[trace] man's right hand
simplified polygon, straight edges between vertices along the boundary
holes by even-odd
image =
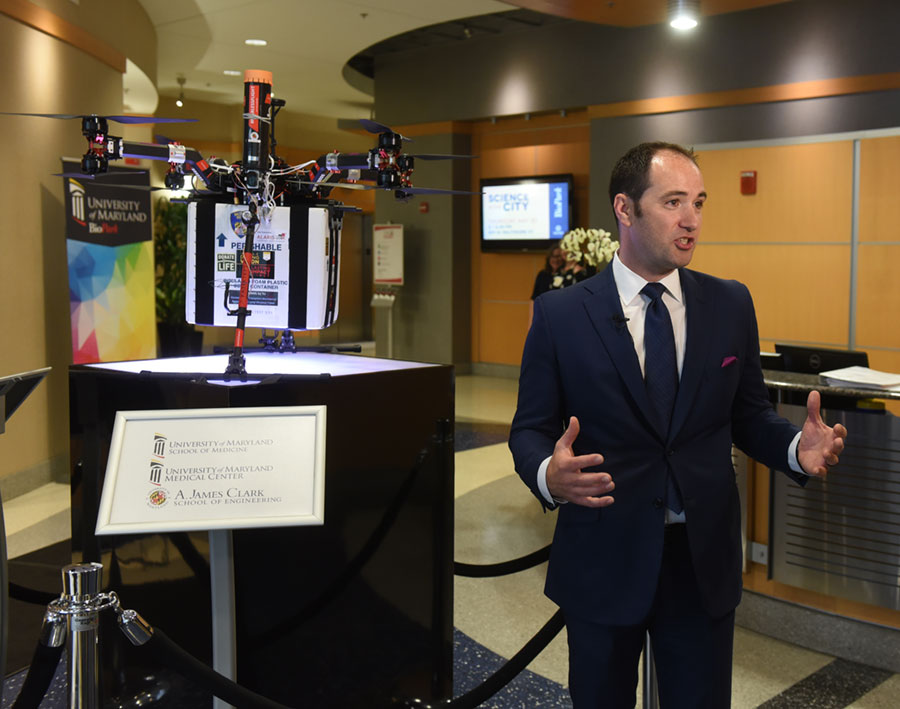
[[[556,444],[547,469],[546,479],[547,487],[553,498],[588,507],[599,508],[609,506],[614,502],[614,498],[607,494],[613,490],[615,486],[610,475],[604,472],[582,472],[582,469],[603,464],[604,458],[599,454],[592,454],[575,456],[572,446],[580,431],[580,426],[577,418],[572,416],[568,427]]]

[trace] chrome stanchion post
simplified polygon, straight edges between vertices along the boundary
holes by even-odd
[[[649,632],[645,632],[643,651],[643,682],[642,680],[643,709],[659,709],[655,664],[653,659],[651,643]]]
[[[235,620],[236,616],[233,547],[233,539],[231,530],[212,530],[208,532],[210,548],[210,564],[213,646],[213,670],[230,680],[237,681],[236,654],[236,633]],[[233,709],[232,705],[214,696],[213,709]]]
[[[45,613],[42,624],[39,641],[43,646],[51,648],[61,647],[65,643],[67,626],[66,617],[52,610],[48,609]]]
[[[120,629],[134,646],[141,646],[145,644],[152,638],[154,630],[152,626],[146,621],[134,610],[127,610],[119,608],[117,611],[117,622]]]
[[[62,571],[64,592],[60,600],[69,607],[69,705],[70,709],[99,709],[99,677],[98,644],[99,609],[96,603],[101,583],[102,565],[98,563],[84,563],[66,566]]]

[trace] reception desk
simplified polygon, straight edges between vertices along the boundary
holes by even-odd
[[[841,460],[824,479],[812,478],[803,488],[783,474],[744,460],[750,471],[744,491],[747,502],[746,532],[765,563],[748,563],[745,574],[744,624],[739,607],[738,624],[826,652],[900,672],[900,427],[900,419],[878,407],[878,400],[900,400],[900,392],[827,385],[818,375],[764,370],[764,376],[779,414],[802,426],[807,414],[804,403],[809,392],[817,389],[832,406],[821,410],[827,424],[843,423],[849,433]],[[759,602],[761,598],[790,602],[793,606],[786,610]],[[808,616],[790,631],[784,629],[813,608],[828,615]],[[855,406],[861,400],[875,400],[874,408]],[[867,636],[870,631],[878,635],[875,641]]]
[[[235,577],[237,677],[240,684],[290,706],[349,708],[389,706],[414,698],[432,702],[451,697],[453,542],[453,371],[451,367],[321,353],[249,353],[246,369],[264,379],[252,382],[222,381],[227,355],[71,367],[70,374],[73,547],[77,558],[104,563],[104,588],[117,591],[124,607],[135,609],[177,643],[209,664],[211,660],[210,556],[208,535],[202,532],[138,535],[97,536],[94,531],[116,411],[273,406],[326,405],[325,480],[325,525],[236,530],[232,533]],[[151,664],[114,629],[102,629],[104,698],[132,699],[144,693],[169,692],[179,700],[166,706],[204,707],[211,703],[162,667]]]
[[[824,418],[829,425],[840,422],[850,431],[839,465],[833,468],[824,480],[813,479],[803,489],[784,475],[774,475],[769,547],[769,562],[772,578],[783,583],[894,610],[900,610],[900,438],[900,419],[882,410],[856,409],[838,410],[824,409]],[[822,385],[817,375],[766,371],[766,383],[777,392],[807,392],[816,389],[825,395],[851,401],[855,399],[900,399],[900,392]],[[801,426],[806,417],[805,407],[778,403],[777,408],[782,415]]]

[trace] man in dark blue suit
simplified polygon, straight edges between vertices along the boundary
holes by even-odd
[[[740,600],[742,560],[739,499],[731,457],[732,442],[750,456],[804,484],[809,475],[822,476],[837,462],[847,431],[839,424],[831,429],[820,419],[818,391],[810,393],[806,423],[801,430],[773,412],[761,372],[757,323],[747,287],[686,269],[698,242],[706,191],[692,152],[670,143],[648,143],[633,148],[615,165],[609,191],[619,230],[620,248],[609,268],[578,285],[538,297],[522,361],[518,405],[509,440],[517,471],[546,509],[560,508],[544,592],[564,610],[569,637],[570,690],[576,707],[633,708],[644,631],[651,633],[662,708],[721,709],[730,706],[734,610]]]

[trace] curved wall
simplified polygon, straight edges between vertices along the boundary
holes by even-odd
[[[450,120],[466,120],[681,95],[900,71],[896,48],[896,29],[900,24],[900,4],[889,0],[799,0],[764,8],[706,18],[694,33],[680,34],[663,25],[634,28],[617,28],[573,21],[502,36],[385,55],[376,60],[375,101],[377,119],[390,125]]]
[[[4,217],[0,232],[5,258],[0,287],[0,321],[5,331],[0,343],[0,374],[11,374],[51,365],[54,370],[14,415],[0,441],[0,484],[4,500],[54,478],[65,479],[68,474],[68,368],[71,358],[65,231],[61,179],[52,175],[60,170],[60,156],[78,157],[85,151],[78,121],[0,116],[0,138],[6,169],[0,172],[0,212]],[[127,45],[147,73],[155,76],[155,32],[135,0],[120,3],[83,0],[80,7],[66,0],[38,3],[0,1],[0,65],[9,68],[0,79],[0,111],[121,114],[125,57],[113,47]],[[132,140],[146,140],[140,131],[122,130]],[[66,40],[50,35],[54,30]]]
[[[88,42],[106,44],[138,65],[155,86],[157,75],[157,44],[155,30],[143,7],[138,0],[80,0],[76,4],[69,0],[32,0],[28,2],[12,2],[0,0],[0,12],[6,7],[33,5],[49,13],[48,23],[57,26],[63,23],[70,23],[85,31],[89,35]],[[82,51],[91,49],[83,46]]]

